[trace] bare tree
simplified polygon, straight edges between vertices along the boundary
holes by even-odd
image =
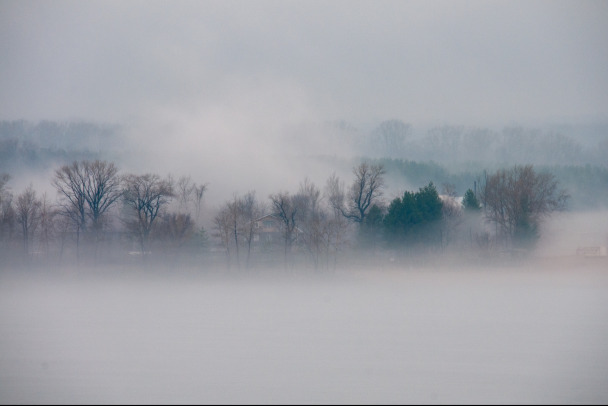
[[[301,183],[297,198],[300,203],[299,226],[302,230],[302,237],[303,243],[312,259],[315,269],[318,269],[326,239],[328,214],[321,208],[321,192],[319,188],[307,178]]]
[[[355,179],[352,184],[348,193],[347,203],[347,208],[342,210],[342,214],[348,219],[356,223],[363,223],[370,207],[379,200],[382,195],[382,190],[384,187],[384,180],[383,175],[386,173],[382,165],[372,165],[364,162],[353,169]]]
[[[255,191],[250,191],[241,198],[240,210],[241,210],[243,219],[242,230],[243,236],[247,249],[246,265],[249,269],[251,262],[251,256],[252,246],[256,233],[256,220],[264,214],[265,207],[262,203],[258,201],[256,196]]]
[[[13,196],[8,187],[7,184],[11,177],[7,174],[0,174],[0,241],[5,241],[10,239],[14,230],[15,220],[15,214],[13,204]]]
[[[144,257],[148,247],[150,235],[156,219],[167,204],[174,195],[173,186],[169,179],[162,179],[159,175],[153,174],[135,175],[131,174],[124,177],[123,202],[130,211],[130,216],[125,220],[125,224],[138,239],[140,244],[141,252]]]
[[[337,175],[334,173],[327,179],[325,187],[324,192],[329,204],[335,212],[342,214],[345,209],[345,190],[344,184]]]
[[[89,229],[87,220],[90,220],[91,228],[95,234],[95,244],[103,227],[103,222],[105,214],[116,202],[120,197],[122,192],[117,168],[114,164],[104,161],[97,160],[93,161],[75,161],[70,165],[65,165],[56,170],[52,184],[60,195],[60,213],[70,219],[76,230],[77,256],[79,251],[80,233]]]
[[[80,233],[85,230],[87,217],[86,212],[86,194],[85,185],[86,174],[83,164],[74,161],[71,165],[65,165],[55,171],[55,175],[52,183],[60,196],[59,205],[61,214],[67,218],[75,226],[76,233],[77,258],[79,255]]]
[[[177,199],[179,206],[180,212],[189,212],[189,204],[193,195],[195,186],[192,181],[190,176],[182,176],[177,180],[175,190]]]
[[[271,195],[269,197],[274,214],[281,220],[283,228],[284,250],[285,261],[286,267],[289,263],[289,257],[292,251],[292,247],[296,240],[297,234],[298,215],[302,209],[301,200],[300,196],[293,196],[286,192],[279,192],[279,193]]]
[[[226,207],[228,211],[229,219],[230,234],[233,240],[235,249],[235,254],[237,267],[240,268],[240,250],[239,250],[241,243],[240,238],[241,234],[241,230],[243,226],[243,222],[242,203],[238,197],[234,195],[233,199],[227,203]]]
[[[55,240],[57,230],[56,219],[58,213],[56,208],[50,202],[46,193],[44,193],[40,200],[40,216],[39,233],[38,231],[40,246],[46,254],[48,259],[50,251],[50,242]]]
[[[533,242],[539,237],[538,227],[543,219],[555,211],[564,210],[569,196],[564,190],[558,190],[558,182],[551,173],[536,173],[531,164],[525,166],[515,166],[510,169],[503,169],[488,177],[481,190],[486,219],[496,225],[497,229],[503,236],[507,242],[516,242],[522,244]]]
[[[164,242],[164,248],[171,250],[175,253],[179,254],[184,245],[191,239],[194,234],[194,223],[189,213],[176,213],[168,213],[163,215],[159,224],[154,233],[157,238]]]
[[[233,198],[225,203],[214,218],[215,235],[220,241],[226,250],[229,268],[231,264],[231,257],[234,257],[237,267],[241,268],[241,248],[246,249],[245,267],[249,268],[251,259],[252,246],[256,233],[256,220],[262,216],[264,212],[264,207],[257,199],[254,191],[251,191],[243,196],[234,195]]]
[[[370,144],[371,150],[383,156],[401,156],[405,147],[405,142],[411,131],[411,125],[395,119],[384,121],[372,132],[370,139]]]
[[[229,270],[231,266],[231,244],[233,240],[232,237],[232,214],[227,206],[223,206],[215,216],[213,220],[214,227],[215,231],[214,236],[218,238],[222,246],[224,247],[226,256],[226,265]]]
[[[104,161],[96,160],[92,162],[88,161],[84,161],[80,164],[83,166],[85,175],[84,182],[85,199],[88,209],[88,215],[91,220],[93,229],[97,234],[102,228],[102,222],[104,214],[109,210],[122,195],[120,180],[118,173],[118,169],[114,164]]]
[[[18,195],[16,201],[16,214],[17,223],[21,226],[24,254],[27,256],[30,252],[29,248],[35,232],[40,220],[40,210],[41,204],[40,200],[36,197],[36,193],[31,184],[25,190],[25,191]]]
[[[10,175],[6,173],[1,173],[0,176],[0,198],[1,200],[6,192],[7,194],[8,190],[7,185],[10,179]]]
[[[194,184],[193,187],[193,191],[195,210],[195,220],[198,224],[198,222],[200,218],[200,213],[204,194],[207,189],[208,185],[207,184],[203,184],[199,185]]]
[[[333,265],[336,266],[338,254],[344,247],[347,243],[348,221],[343,214],[345,199],[344,184],[340,180],[338,176],[334,173],[327,179],[324,191],[324,195],[330,208],[330,212],[327,224],[325,236],[325,243],[327,264],[329,268],[329,261],[331,255],[333,258]]]
[[[180,213],[190,213],[196,223],[198,223],[200,216],[204,194],[207,189],[207,184],[198,185],[192,181],[191,176],[181,176],[175,183],[175,193],[178,206],[177,208]]]

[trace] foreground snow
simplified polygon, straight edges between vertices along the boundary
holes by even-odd
[[[231,279],[203,276],[178,277],[124,272],[105,277],[73,275],[4,275],[0,277],[0,403],[506,403],[608,403],[608,270],[600,267],[555,270],[521,267],[500,269],[349,272],[331,278]]]

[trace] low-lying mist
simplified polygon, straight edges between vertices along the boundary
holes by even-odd
[[[608,399],[608,276],[604,262],[579,261],[570,263],[531,263],[520,266],[474,267],[441,267],[343,268],[330,275],[260,273],[255,278],[228,274],[220,270],[203,273],[171,270],[144,272],[135,268],[52,271],[5,272],[0,277],[0,403],[275,403],[606,403]]]

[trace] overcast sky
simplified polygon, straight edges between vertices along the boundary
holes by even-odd
[[[140,161],[133,158],[119,164],[126,170],[191,174],[200,182],[211,182],[211,189],[224,196],[257,188],[264,199],[267,192],[292,188],[307,175],[320,184],[336,167],[312,168],[309,160],[294,160],[293,156],[311,145],[326,154],[349,154],[344,142],[332,147],[322,143],[332,138],[315,128],[314,124],[344,120],[362,132],[387,119],[399,119],[417,126],[443,124],[485,126],[554,122],[558,123],[608,118],[608,1],[379,1],[283,1],[60,1],[0,0],[0,119],[57,120],[81,119],[126,124],[128,139],[134,140]]]
[[[573,119],[608,116],[608,5],[607,1],[353,1],[58,1],[0,0],[0,119],[65,119],[78,118],[115,121],[152,116],[206,116],[232,119],[273,118],[296,121],[314,119],[362,122],[392,118],[413,122],[436,120],[471,124],[520,120]]]

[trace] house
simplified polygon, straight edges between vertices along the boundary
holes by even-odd
[[[608,256],[608,252],[607,247],[599,246],[579,246],[576,251],[577,256],[592,257],[604,257]]]
[[[578,244],[576,252],[577,256],[592,257],[604,257],[608,256],[608,235],[603,232],[588,232],[579,233]]]
[[[284,228],[285,226],[282,219],[277,214],[268,214],[256,220],[254,227],[255,233],[253,242],[257,246],[283,246],[285,242]],[[294,245],[298,244],[300,239],[299,236],[304,232],[296,226],[294,238],[295,238]]]
[[[283,243],[283,222],[279,217],[273,214],[269,214],[255,220],[254,231],[255,229],[254,242],[257,245],[264,245],[276,243],[278,244]]]

